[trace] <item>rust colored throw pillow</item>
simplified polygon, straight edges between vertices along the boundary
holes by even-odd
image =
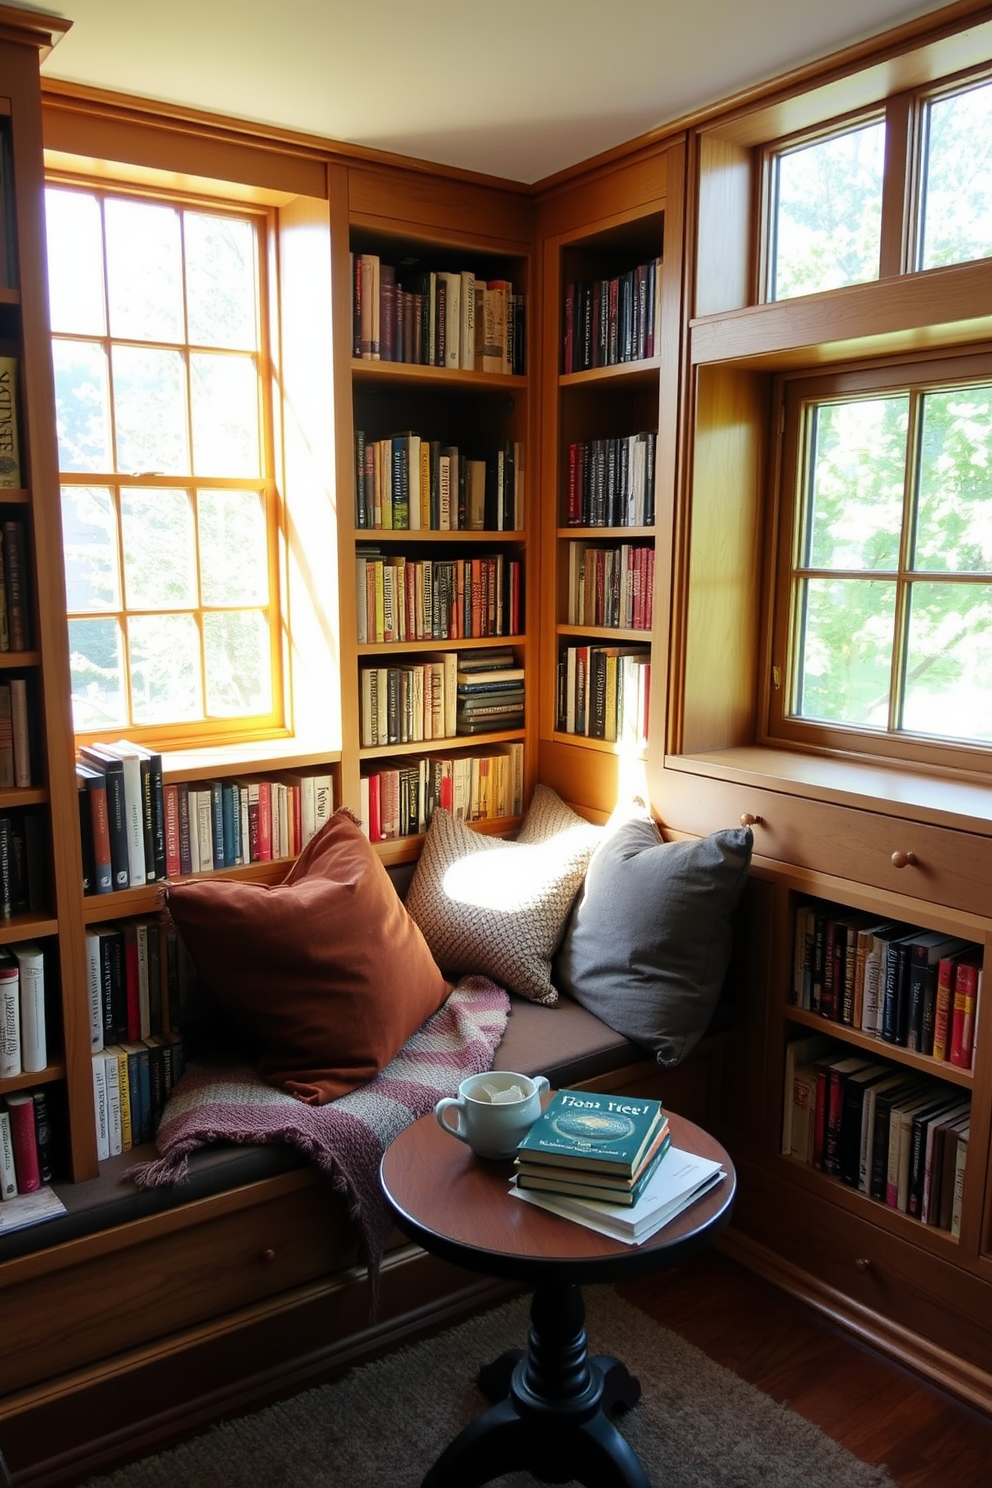
[[[266,1080],[310,1104],[324,1104],[371,1080],[451,992],[433,959],[422,934],[401,902],[377,854],[348,810],[339,810],[306,846],[280,885],[216,878],[167,885],[166,906],[205,985],[235,1026],[263,1049],[257,1072]]]

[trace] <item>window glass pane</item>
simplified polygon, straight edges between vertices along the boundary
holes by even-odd
[[[203,716],[200,682],[199,636],[194,618],[188,615],[132,616],[128,623],[133,719],[138,724],[149,724],[189,721]]]
[[[200,491],[197,502],[200,544],[202,600],[205,605],[258,605],[268,603],[267,548],[265,514],[261,496],[255,492],[229,491]]]
[[[878,278],[884,148],[884,124],[878,121],[781,154],[775,161],[775,201],[771,227],[773,247],[769,296],[775,300],[867,281]]]
[[[979,87],[931,102],[928,111],[927,143],[923,185],[923,219],[920,265],[923,269],[992,256],[992,84],[985,83]]]
[[[887,728],[896,590],[895,583],[874,579],[825,579],[800,580],[800,628],[797,652],[796,713],[800,718],[882,729]]]
[[[76,731],[99,731],[127,724],[122,639],[117,619],[72,619],[68,624],[71,677],[73,723]]]
[[[254,351],[258,347],[255,232],[251,222],[187,211],[184,222],[187,286],[188,339],[193,344]]]
[[[254,477],[260,473],[258,406],[258,383],[254,357],[190,353],[194,465],[196,475]]]
[[[61,500],[67,605],[70,611],[117,610],[120,606],[116,516],[110,490],[100,487],[70,487],[62,489]]]
[[[821,404],[813,411],[810,465],[811,508],[806,529],[804,566],[832,570],[893,570],[898,566],[899,538],[902,519],[908,422],[908,397],[904,396]]]
[[[56,339],[53,343],[53,359],[59,450],[59,464],[62,472],[109,472],[113,467],[110,445],[109,388],[107,358],[102,346],[96,343],[70,342]]]
[[[182,259],[179,212],[170,207],[111,198],[105,203],[107,275],[111,335],[116,337],[175,342],[183,341]]]
[[[196,606],[196,556],[189,496],[181,490],[151,490],[131,489],[121,493],[121,510],[126,602],[129,609],[158,609]]]
[[[972,573],[992,573],[992,386],[970,386],[951,391],[932,392],[924,395],[920,447],[919,494],[913,565],[918,570]]]
[[[189,470],[184,364],[180,353],[156,349],[115,345],[112,354],[118,471],[134,474],[186,474]]]
[[[208,714],[212,716],[231,716],[269,712],[271,708],[270,661],[268,628],[264,615],[256,611],[204,615],[204,641]]]
[[[103,336],[106,332],[102,227],[99,205],[95,197],[81,192],[50,189],[46,192],[47,254],[51,326],[57,332]]]
[[[912,585],[904,688],[903,727],[907,731],[973,742],[992,743],[992,584],[963,584],[919,582]]]

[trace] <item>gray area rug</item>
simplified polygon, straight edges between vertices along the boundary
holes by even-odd
[[[416,1488],[443,1446],[488,1405],[474,1383],[477,1370],[507,1348],[526,1346],[530,1300],[524,1296],[435,1337],[358,1368],[332,1384],[313,1389],[247,1417],[230,1421],[178,1447],[89,1482],[89,1488],[296,1488]],[[584,1292],[590,1352],[615,1354],[641,1380],[642,1401],[616,1421],[639,1456],[655,1488],[895,1488],[886,1470],[862,1463],[802,1418],[779,1405],[621,1299],[611,1287],[587,1287]],[[535,1481],[527,1472],[492,1479],[494,1488],[531,1488]]]

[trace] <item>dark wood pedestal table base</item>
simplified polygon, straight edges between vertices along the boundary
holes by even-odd
[[[480,1370],[479,1385],[494,1405],[454,1439],[424,1478],[422,1488],[477,1488],[510,1471],[528,1470],[541,1481],[560,1484],[576,1481],[588,1488],[652,1488],[642,1464],[606,1413],[637,1404],[641,1385],[617,1358],[588,1354],[581,1285],[617,1281],[681,1263],[718,1234],[729,1221],[737,1180],[725,1150],[697,1125],[670,1113],[673,1145],[722,1162],[728,1177],[640,1246],[628,1246],[511,1196],[508,1189],[513,1163],[478,1159],[465,1144],[441,1131],[432,1113],[403,1130],[385,1152],[381,1167],[382,1188],[401,1228],[428,1251],[467,1269],[522,1282],[533,1289],[528,1348],[510,1351]]]

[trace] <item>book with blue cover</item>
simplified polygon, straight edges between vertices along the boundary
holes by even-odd
[[[558,1090],[519,1145],[519,1153],[528,1162],[587,1169],[629,1176],[637,1171],[664,1118],[663,1104],[655,1099],[586,1091]]]

